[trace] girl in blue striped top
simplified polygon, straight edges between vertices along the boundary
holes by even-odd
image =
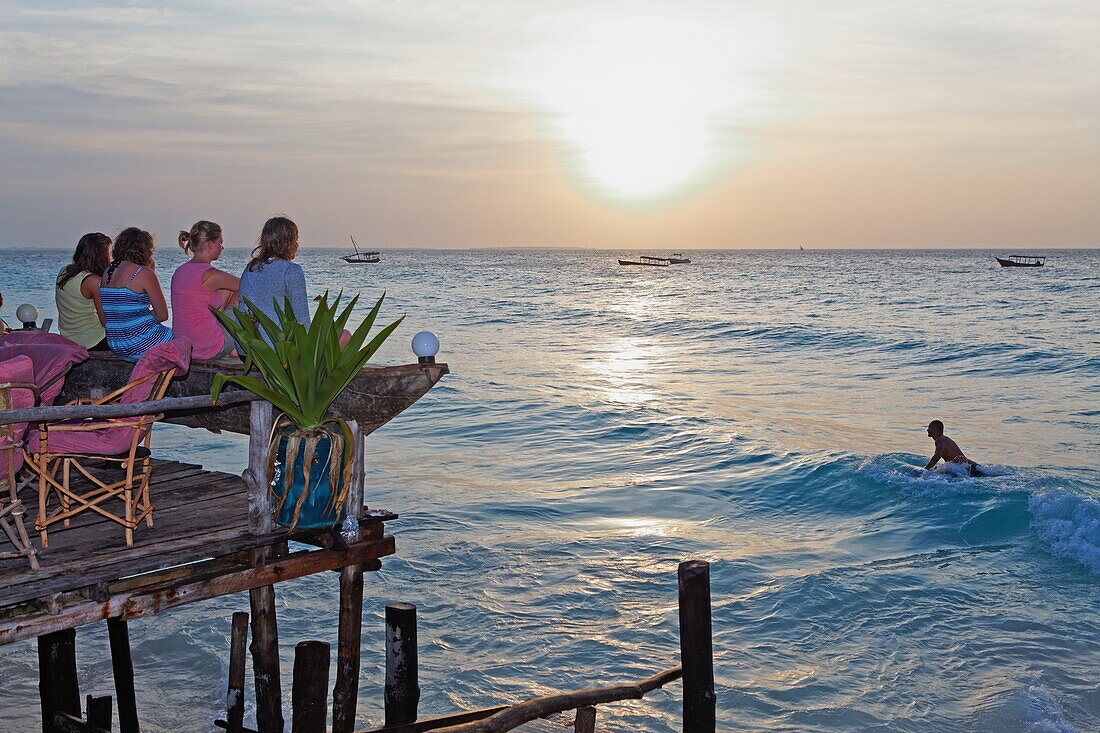
[[[96,300],[103,314],[107,341],[112,351],[122,359],[134,362],[150,347],[173,339],[172,329],[161,324],[168,319],[167,305],[154,271],[153,252],[155,248],[152,234],[134,227],[123,230],[116,238],[112,251],[112,261],[103,276]]]

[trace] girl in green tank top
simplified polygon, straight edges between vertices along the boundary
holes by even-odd
[[[83,236],[78,243],[73,255],[73,261],[59,272],[56,284],[55,299],[59,316],[59,331],[62,336],[92,351],[108,349],[102,315],[97,309],[93,294],[99,286],[99,281],[109,261],[111,239],[102,233],[91,233]]]

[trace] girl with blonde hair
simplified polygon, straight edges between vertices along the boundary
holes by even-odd
[[[213,314],[212,309],[221,311],[236,304],[240,282],[239,278],[216,268],[211,264],[220,257],[224,249],[222,229],[217,223],[203,220],[195,223],[189,231],[180,231],[178,241],[180,248],[192,258],[177,268],[170,282],[174,332],[189,339],[193,346],[193,359],[214,359],[232,355],[236,344]]]

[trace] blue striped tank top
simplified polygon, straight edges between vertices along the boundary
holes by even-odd
[[[147,293],[136,293],[128,287],[142,268],[138,267],[124,287],[100,287],[100,298],[104,316],[107,342],[112,351],[123,360],[136,362],[147,349],[157,344],[173,340],[172,329],[161,324],[154,317],[150,309],[151,303]],[[104,279],[108,281],[113,269]]]

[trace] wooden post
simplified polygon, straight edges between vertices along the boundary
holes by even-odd
[[[330,655],[329,644],[319,641],[305,641],[296,645],[292,689],[292,733],[323,733],[326,727],[327,717],[327,691]]]
[[[229,662],[229,673],[226,702],[227,714],[227,730],[231,733],[242,733],[245,696],[244,684],[245,678],[245,659],[249,614],[245,612],[234,612],[232,620],[231,644]]]
[[[393,603],[386,606],[386,665],[385,698],[385,725],[390,726],[412,723],[416,720],[420,691],[418,684],[418,662],[416,616],[416,606],[410,603]]]
[[[268,585],[250,590],[251,622],[252,641],[250,648],[253,658],[258,730],[262,733],[283,733],[284,723],[281,706],[282,702],[274,586]]]
[[[273,423],[272,404],[263,400],[257,400],[250,403],[249,450],[249,465],[243,476],[248,490],[249,520],[249,531],[254,534],[264,534],[270,532],[273,524],[270,497],[270,488],[267,477],[267,467],[269,459],[271,431]]]
[[[40,681],[39,685],[42,715],[43,733],[54,733],[54,717],[56,713],[66,713],[79,718],[81,714],[75,651],[75,629],[67,629],[38,637],[38,646]]]
[[[709,563],[699,560],[681,562],[678,569],[679,617],[684,696],[683,707],[684,733],[714,733],[716,722],[713,662]]]
[[[357,704],[360,666],[363,592],[363,565],[353,565],[340,569],[340,597],[337,662],[337,670],[333,693],[332,733],[350,733],[354,730]]]
[[[86,700],[86,707],[87,715],[86,720],[89,727],[110,731],[112,724],[112,698],[109,696],[95,697],[91,695],[87,695]]]
[[[120,733],[140,733],[140,728],[137,711],[133,668],[127,622],[121,618],[108,618],[107,621],[116,694]]]
[[[343,567],[340,572],[340,599],[336,680],[333,689],[332,733],[352,733],[355,726],[360,668],[363,589],[363,564]],[[356,421],[348,421],[353,440],[351,482],[345,506],[349,515],[358,518],[362,510],[363,501],[364,459],[364,436]],[[357,526],[352,536],[343,538],[347,543],[361,539],[363,533]]]
[[[575,733],[595,733],[596,708],[589,706],[577,709],[574,727]]]
[[[354,444],[352,454],[352,463],[351,484],[347,498],[346,506],[349,513],[358,518],[364,509],[364,483],[365,469],[364,465],[365,453],[365,436],[359,426],[357,421],[348,421],[352,433]]]

